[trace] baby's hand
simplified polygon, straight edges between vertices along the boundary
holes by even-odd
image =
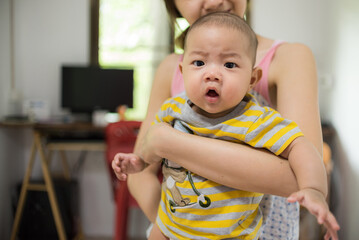
[[[145,168],[146,164],[140,157],[135,154],[131,153],[117,153],[114,158],[112,162],[112,167],[116,175],[119,180],[124,181],[127,179],[127,174],[129,174],[136,173],[141,171]]]
[[[337,232],[340,228],[338,223],[333,214],[329,210],[327,203],[323,194],[315,189],[307,188],[308,189],[303,189],[290,195],[287,199],[288,202],[294,202],[298,201],[300,205],[308,209],[308,211],[316,217],[319,224],[323,224],[327,228],[327,232],[324,238],[327,240],[331,238],[333,240],[338,240]]]

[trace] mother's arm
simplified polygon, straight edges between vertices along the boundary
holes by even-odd
[[[150,127],[144,139],[142,148],[143,158],[147,161],[157,161],[164,157],[170,159],[175,162],[197,174],[223,185],[243,190],[267,193],[283,196],[287,196],[291,193],[298,190],[297,182],[287,160],[281,159],[268,151],[255,149],[245,145],[201,137],[181,132],[164,123],[159,123]]]
[[[315,59],[310,49],[305,45],[293,43],[286,43],[279,47],[277,50],[270,68],[269,75],[276,87],[277,96],[276,99],[276,109],[280,112],[283,117],[293,120],[298,124],[305,136],[316,148],[321,156],[323,143],[318,100],[318,86]]]
[[[137,139],[134,152],[141,156],[140,152],[141,142],[149,127],[155,118],[155,115],[164,101],[171,96],[171,82],[173,74],[178,62],[178,55],[171,54],[162,61],[157,70],[155,76],[152,86],[151,93],[146,116],[145,120],[142,123]],[[127,183],[131,194],[136,200],[147,217],[151,222],[155,221],[157,214],[157,209],[160,201],[161,191],[161,186],[157,176],[158,171],[160,167],[160,163],[151,165],[141,172],[136,174],[130,174],[128,177]]]

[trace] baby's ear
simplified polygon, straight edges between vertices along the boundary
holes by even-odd
[[[249,90],[251,90],[257,83],[261,78],[262,76],[262,69],[259,67],[255,67],[252,71],[251,79],[249,87]]]

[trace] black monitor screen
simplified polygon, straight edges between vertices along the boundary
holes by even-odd
[[[127,105],[127,107],[132,108],[133,106],[133,70],[117,69],[104,69],[96,67],[95,67],[62,66],[62,107],[68,109],[74,113],[91,113],[95,110],[106,110],[112,112],[116,112],[117,107],[120,105]]]

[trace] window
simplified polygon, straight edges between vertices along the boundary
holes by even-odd
[[[169,46],[169,30],[166,12],[162,0],[120,0],[99,0],[99,5],[98,24],[99,28],[98,35],[98,62],[101,67],[122,68],[134,68],[134,108],[127,110],[126,117],[129,119],[135,119],[142,120],[145,116],[153,77],[156,68],[158,64],[168,52]]]

